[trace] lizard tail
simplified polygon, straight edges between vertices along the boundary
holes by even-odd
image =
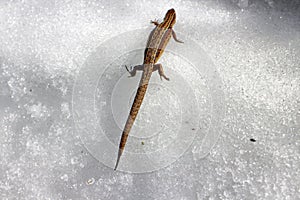
[[[153,63],[151,69],[147,69],[152,71],[151,72],[148,76],[147,80],[146,81],[142,81],[144,80],[143,76],[145,76],[145,72],[143,73],[142,78],[139,85],[140,85],[138,89],[132,106],[128,117],[122,134],[121,139],[119,146],[119,149],[117,161],[114,170],[116,170],[117,169],[120,159],[121,156],[125,147],[126,142],[130,131],[132,127],[137,115],[141,105],[147,89],[149,80],[150,79],[153,68]]]
[[[116,163],[114,170],[116,170],[118,166],[120,159],[121,156],[123,152],[123,149],[119,149],[118,155]]]

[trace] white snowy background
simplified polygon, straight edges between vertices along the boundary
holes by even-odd
[[[300,199],[300,28],[300,5],[299,1],[260,0],[195,1],[129,0],[122,1],[70,0],[29,0],[11,1],[1,0],[0,5],[0,170],[0,199],[174,199],[178,200],[203,199]],[[173,7],[177,11],[177,21],[185,28],[185,32],[198,43],[214,62],[223,81],[225,97],[226,115],[221,136],[209,155],[202,159],[197,159],[192,149],[188,150],[183,157],[168,167],[152,173],[136,174],[116,172],[97,161],[87,152],[73,128],[72,107],[72,87],[79,69],[89,55],[104,41],[123,32],[150,26],[149,21],[156,18],[162,19],[166,11]],[[252,143],[251,138],[257,141]]]

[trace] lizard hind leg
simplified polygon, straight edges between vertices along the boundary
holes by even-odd
[[[168,80],[171,80],[167,77],[166,76],[164,73],[163,68],[161,64],[155,64],[153,68],[153,72],[154,71],[158,70],[158,72],[160,76],[160,77],[162,81],[162,77],[166,80],[170,81]]]
[[[131,68],[129,70],[128,67],[125,65],[126,70],[130,73],[130,76],[128,77],[134,77],[136,75],[136,71],[139,70],[139,71],[143,71],[144,67],[143,65],[137,65],[133,67],[129,67]]]

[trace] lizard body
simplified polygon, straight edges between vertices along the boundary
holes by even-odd
[[[150,33],[144,54],[144,60],[143,65],[136,65],[131,71],[126,67],[127,71],[132,75],[130,76],[135,76],[137,70],[143,70],[142,76],[140,80],[138,89],[128,117],[124,128],[122,133],[117,160],[114,170],[118,169],[117,168],[127,140],[130,131],[136,118],[144,97],[145,95],[152,72],[158,70],[160,77],[170,80],[165,75],[161,64],[155,64],[159,59],[164,51],[167,44],[172,36],[178,42],[183,43],[178,40],[175,33],[173,29],[172,29],[176,21],[176,14],[174,9],[167,10],[167,12],[162,23],[158,23],[157,21],[150,21],[156,26],[154,30]]]

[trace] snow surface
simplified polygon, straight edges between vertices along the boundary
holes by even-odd
[[[296,1],[281,1],[277,0],[177,1],[172,2],[159,0],[145,1],[137,0],[115,1],[30,0],[14,1],[2,0],[0,4],[0,130],[0,199],[208,199],[300,199],[300,13],[300,4]],[[162,20],[166,11],[173,6],[177,13],[177,23],[174,28],[197,43],[214,64],[218,77],[222,82],[223,99],[217,99],[226,109],[221,121],[222,128],[217,143],[206,157],[200,156],[196,141],[183,155],[170,165],[152,172],[139,174],[115,171],[98,161],[83,143],[77,130],[72,101],[73,87],[88,58],[107,40],[137,29],[153,27],[148,22],[155,19]],[[169,59],[168,52],[161,60],[167,75]],[[205,95],[206,87],[199,77],[199,90]],[[203,104],[212,102],[203,95]],[[145,115],[144,121],[151,120],[151,116]],[[170,48],[174,46],[179,45],[171,41]],[[157,113],[156,117],[160,120],[161,113]],[[90,117],[93,113],[88,113],[86,117]],[[216,113],[212,117],[219,117]]]

